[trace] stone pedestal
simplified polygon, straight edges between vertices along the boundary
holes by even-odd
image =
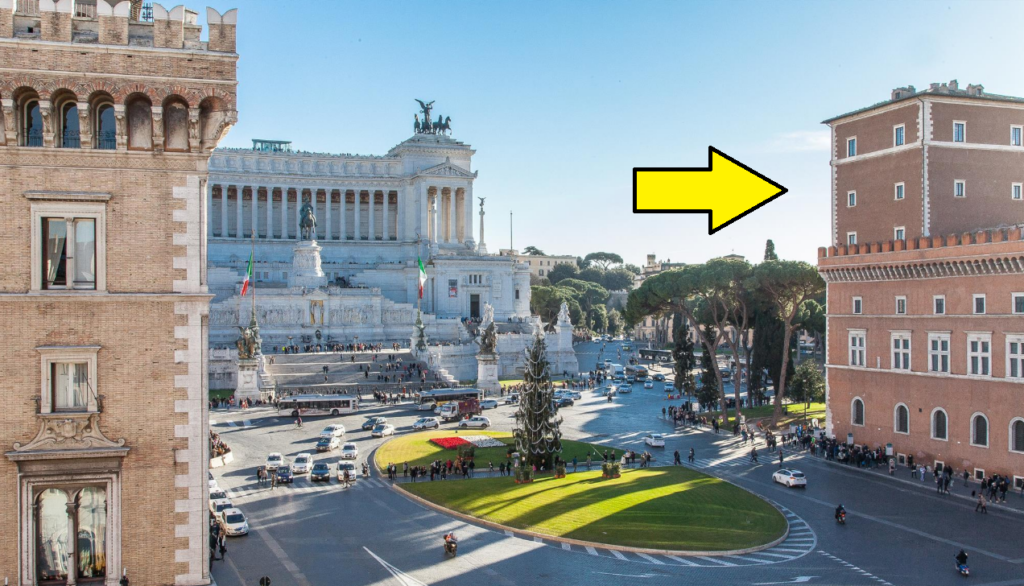
[[[288,285],[310,288],[316,288],[326,285],[327,280],[322,270],[320,253],[322,249],[315,240],[299,242],[293,250],[293,266]]]
[[[240,359],[238,362],[237,383],[234,396],[237,403],[243,399],[256,400],[261,398],[261,393],[259,388],[258,373],[258,361],[255,359]]]
[[[477,354],[477,360],[478,366],[476,387],[484,392],[484,396],[492,395],[497,397],[500,393],[500,384],[498,381],[499,371],[498,356],[495,354]]]

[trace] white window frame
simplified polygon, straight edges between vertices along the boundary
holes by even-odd
[[[967,334],[967,343],[965,348],[967,355],[966,371],[968,376],[983,378],[992,378],[992,354],[991,333],[984,333],[976,332]],[[976,354],[971,351],[971,342],[977,341],[979,345],[977,355],[979,359],[979,371],[983,358],[988,358],[988,373],[986,374],[972,372],[971,358]],[[981,351],[981,344],[987,342],[989,349],[987,353]]]
[[[895,302],[894,311],[895,315],[907,315],[907,296],[895,296]],[[900,311],[901,305],[902,301],[902,311]]]
[[[952,129],[953,131],[952,138],[952,142],[966,143],[966,121],[958,120],[954,120]],[[962,125],[963,129],[963,133],[962,140],[957,141],[957,125]]]
[[[862,368],[866,367],[866,330],[859,329],[848,330],[848,365]],[[854,341],[859,341],[861,345],[856,345]]]
[[[851,425],[860,427],[864,427],[866,424],[866,404],[863,399],[859,396],[855,396],[851,401],[850,406],[851,421]],[[857,423],[855,415],[855,405],[857,401],[861,401],[863,415],[863,419],[861,423]]]
[[[99,392],[97,385],[97,357],[100,346],[40,346],[36,348],[40,355],[40,369],[41,393],[39,405],[41,414],[62,413],[99,413],[99,406],[96,398]],[[57,411],[52,403],[51,383],[52,363],[84,363],[88,364],[88,387],[86,409],[78,411]]]
[[[857,194],[855,190],[847,192],[847,208],[856,207],[857,203]]]
[[[846,158],[854,157],[857,156],[857,137],[853,136],[846,139],[846,147],[847,145],[846,154]],[[850,154],[851,150],[851,142],[853,147],[852,152],[854,154]]]
[[[1011,201],[1024,201],[1024,183],[1019,182],[1011,183]]]
[[[953,196],[956,198],[966,198],[966,181],[962,179],[954,179],[954,185]],[[962,186],[961,195],[957,195],[957,191],[958,185]]]
[[[36,201],[31,204],[31,241],[30,245],[31,263],[31,292],[49,294],[73,294],[77,295],[101,293],[106,293],[106,203],[90,203],[66,201]],[[42,253],[44,245],[42,241],[42,223],[45,218],[60,218],[93,219],[95,223],[95,244],[96,284],[95,289],[43,289]],[[31,194],[27,194],[31,200],[35,197]]]
[[[862,297],[858,296],[854,296],[852,299],[852,305],[851,310],[853,315],[861,315],[863,312],[863,301]],[[859,303],[859,308],[857,307]]]
[[[1024,379],[1024,334],[1007,334],[1005,337],[1005,356],[1006,354],[1004,377],[1011,380]],[[1011,365],[1015,360],[1017,364],[1017,376],[1011,376]],[[1010,347],[1011,344],[1018,344],[1018,350],[1016,354],[1011,354]]]
[[[928,355],[928,362],[927,364],[929,372],[944,374],[949,374],[951,366],[951,332],[929,332],[928,337],[928,345],[927,349]],[[939,359],[939,365],[941,368],[942,356],[946,358],[945,362],[946,370],[936,370],[933,366],[933,359],[936,355]],[[933,342],[939,342],[939,349],[933,349]],[[946,347],[943,351],[941,343],[946,342]]]
[[[905,182],[898,182],[894,184],[894,199],[897,201],[901,201],[905,199]]]
[[[1011,295],[1011,313],[1021,315],[1019,314],[1024,314],[1024,311],[1017,311],[1016,306],[1016,302],[1018,298],[1024,298],[1024,292],[1012,292]]]
[[[987,305],[986,294],[972,294],[972,313],[975,315],[987,315]],[[979,312],[977,310],[977,301],[981,299],[983,307],[983,311]]]
[[[942,407],[935,407],[930,414],[930,439],[937,441],[942,441],[949,442],[949,434],[950,424],[948,412]],[[941,411],[945,417],[946,425],[945,433],[946,437],[942,438],[936,436],[935,423],[935,414]]]
[[[906,144],[906,139],[905,124],[899,124],[893,126],[893,146],[896,147],[902,146]],[[899,143],[897,140],[897,136],[898,130],[903,130],[903,142]]]
[[[946,315],[946,304],[945,295],[933,295],[933,315]],[[936,302],[942,300],[942,312],[937,311]]]
[[[1024,146],[1024,126],[1020,125],[1010,125],[1010,146],[1015,146],[1019,147]],[[1014,142],[1014,130],[1018,130],[1018,137],[1020,140],[1020,142],[1016,144]]]
[[[854,245],[858,244],[857,243],[857,232],[847,232],[847,246]]]
[[[890,335],[890,370],[903,371],[909,372],[912,371],[912,350],[913,348],[911,331],[893,331]],[[897,349],[894,344],[898,341],[907,343]],[[903,356],[903,360],[897,360],[896,355],[898,353]],[[901,362],[902,366],[897,366],[897,362]]]
[[[906,231],[905,226],[898,226],[894,228],[894,240],[906,240]],[[901,236],[902,233],[902,238]]]
[[[971,446],[988,449],[991,443],[991,422],[985,414],[981,412],[976,412],[969,418],[970,425],[969,434],[969,442]],[[979,444],[975,443],[974,424],[975,420],[979,417],[984,419],[986,423],[986,431],[985,444]]]
[[[1014,423],[1019,421],[1024,423],[1024,417],[1018,417],[1013,418],[1009,423],[1008,428],[1008,451],[1012,453],[1024,453],[1024,450],[1014,450],[1013,447],[1013,429]]]
[[[906,404],[902,403],[897,403],[893,410],[893,432],[903,435],[910,435],[910,409]],[[906,409],[907,413],[907,431],[899,431],[898,424],[898,411],[901,406]]]

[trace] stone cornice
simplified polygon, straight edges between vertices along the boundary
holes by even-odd
[[[959,277],[987,277],[1009,275],[1024,275],[1024,253],[968,258],[955,258],[885,263],[879,262],[854,265],[840,265],[819,267],[819,272],[826,283],[855,282],[875,282]]]
[[[92,192],[50,191],[27,191],[22,194],[27,199],[32,200],[55,201],[76,201],[99,202],[105,202],[110,200],[112,196],[110,193]]]

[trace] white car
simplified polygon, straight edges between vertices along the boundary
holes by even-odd
[[[301,453],[296,456],[292,464],[292,474],[308,474],[313,464],[313,459],[311,455],[307,453]]]
[[[324,428],[319,437],[321,438],[342,437],[345,433],[345,429],[343,425],[339,424],[331,424]]]
[[[518,393],[511,393],[506,396],[504,401],[506,405],[512,404],[516,404],[519,402],[520,396]]]
[[[660,434],[647,434],[644,439],[646,445],[653,447],[665,447],[665,441],[664,437]]]
[[[267,458],[265,464],[267,471],[274,471],[280,466],[284,465],[284,459],[281,453],[270,453]]]
[[[620,393],[627,394],[632,392],[632,386],[627,384],[623,384],[618,387],[617,392]]]
[[[340,458],[344,460],[347,459],[357,459],[359,451],[355,443],[347,443],[342,446],[340,454]]]
[[[434,417],[423,417],[416,421],[413,425],[413,430],[430,429],[438,429],[440,424],[439,418]]]
[[[348,472],[350,482],[355,482],[358,477],[355,464],[350,462],[339,462],[337,466],[338,470],[337,476],[339,481],[343,481],[346,472]]]
[[[498,407],[498,401],[494,399],[488,399],[480,402],[481,409],[492,409]]]
[[[436,402],[432,401],[428,401],[418,405],[417,410],[424,411],[431,411],[435,410],[437,406]]]
[[[794,487],[794,486],[806,488],[807,482],[805,475],[800,470],[780,469],[772,475],[773,481],[784,485],[788,487]]]
[[[566,391],[565,395],[574,400],[578,400],[582,399],[582,394],[577,391]]]
[[[220,512],[228,509],[233,507],[232,502],[225,495],[225,498],[210,501],[209,505],[211,513],[216,517]]]
[[[247,535],[249,531],[247,520],[242,511],[237,508],[231,507],[220,512],[219,521],[227,536],[234,536]]]
[[[646,389],[653,389],[654,385],[652,380],[648,379],[648,380],[644,381],[643,388]]]
[[[376,426],[372,429],[371,434],[372,437],[376,437],[393,436],[395,429],[393,425],[385,423]]]
[[[491,425],[489,418],[482,416],[474,416],[467,420],[463,420],[459,422],[459,428],[466,428],[473,427],[486,428]]]

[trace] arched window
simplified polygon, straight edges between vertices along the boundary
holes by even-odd
[[[936,408],[932,414],[931,435],[932,439],[943,440],[948,440],[947,429],[947,425],[948,421],[946,412],[940,408]]]
[[[859,398],[855,398],[852,403],[851,410],[851,420],[854,425],[864,425],[864,402]]]
[[[42,491],[36,499],[36,575],[38,583],[63,583],[69,579],[68,571],[74,571],[78,582],[104,578],[107,572],[107,505],[105,488],[87,486],[69,499],[69,492],[53,488]],[[75,539],[69,539],[69,535],[74,535]]]
[[[21,108],[21,117],[20,140],[21,146],[34,147],[39,147],[43,146],[43,124],[40,106],[38,99],[33,98],[25,100]]]
[[[56,121],[55,134],[55,146],[59,148],[80,148],[80,126],[77,99],[75,95],[65,90],[61,90],[55,93],[53,100]]]
[[[116,149],[116,124],[114,107],[112,102],[106,100],[96,103],[94,117],[94,148],[105,150],[112,150]]]
[[[184,152],[189,150],[189,115],[187,105],[178,99],[166,103],[163,109],[164,139],[164,150]]]
[[[1020,418],[1016,418],[1011,422],[1009,435],[1010,441],[1010,450],[1016,452],[1024,452],[1024,419]]]
[[[909,434],[909,411],[906,405],[900,404],[896,406],[894,416],[894,428],[897,433]]]
[[[972,434],[971,439],[971,444],[975,446],[984,447],[988,447],[988,421],[985,415],[979,413],[972,416],[971,429]]]
[[[126,105],[126,111],[128,139],[128,148],[135,150],[151,150],[153,145],[152,136],[152,125],[153,125],[151,104],[146,96],[136,95]]]

